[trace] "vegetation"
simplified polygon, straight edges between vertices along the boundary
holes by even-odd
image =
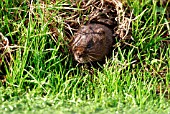
[[[11,45],[9,48],[11,54],[9,63],[4,64],[5,68],[1,74],[6,75],[6,83],[0,82],[0,113],[84,113],[166,113],[170,113],[170,68],[170,45],[168,45],[170,40],[168,35],[170,31],[168,18],[166,18],[166,13],[167,5],[158,5],[158,2],[154,2],[151,0],[142,0],[142,3],[137,0],[129,0],[127,4],[135,18],[132,22],[132,36],[134,40],[130,42],[128,46],[124,48],[118,47],[113,51],[112,57],[107,59],[105,63],[101,65],[97,68],[92,66],[88,69],[86,65],[77,65],[68,49],[68,40],[65,40],[65,36],[63,23],[64,17],[60,19],[56,18],[59,14],[57,13],[65,8],[61,4],[72,4],[68,0],[58,1],[54,4],[47,0],[46,4],[48,7],[43,9],[40,1],[30,3],[26,1],[14,0],[2,0],[0,3],[0,32],[9,39]],[[57,41],[51,34],[49,25],[54,22],[58,23],[57,34]],[[50,19],[46,21],[46,12],[51,10],[55,10]],[[5,56],[0,61],[1,63],[5,61]],[[79,10],[79,4],[76,10]]]

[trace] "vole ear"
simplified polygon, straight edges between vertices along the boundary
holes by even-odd
[[[105,30],[103,28],[99,28],[95,31],[99,34],[105,34]]]
[[[104,28],[98,28],[96,31],[99,36],[98,39],[101,41],[105,40],[106,36],[105,38],[105,32]]]

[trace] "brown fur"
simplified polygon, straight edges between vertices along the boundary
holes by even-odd
[[[72,44],[72,51],[74,55],[75,60],[79,62],[80,63],[85,63],[94,61],[98,61],[104,59],[104,58],[109,52],[112,46],[113,39],[112,38],[112,32],[109,28],[104,25],[100,24],[87,24],[89,25],[81,26],[80,28],[76,34],[75,34],[73,43]]]

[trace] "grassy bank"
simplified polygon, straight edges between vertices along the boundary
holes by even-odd
[[[168,20],[165,15],[166,11],[166,6],[162,6],[152,2],[152,0],[146,0],[142,2],[138,2],[138,0],[127,3],[136,19],[132,21],[132,35],[133,39],[126,48],[117,47],[113,52],[112,57],[106,60],[106,63],[97,68],[92,66],[88,69],[86,65],[77,65],[68,49],[68,40],[65,39],[64,27],[63,23],[65,18],[60,16],[60,10],[63,10],[62,4],[72,4],[66,0],[52,5],[51,2],[47,2],[48,7],[43,9],[41,3],[37,2],[32,3],[17,1],[4,0],[0,2],[1,13],[0,11],[0,31],[9,39],[11,46],[9,49],[11,53],[11,61],[3,71],[2,75],[6,75],[6,83],[4,84],[0,81],[0,112],[3,113],[83,113],[137,113],[170,113],[170,103],[169,98],[170,86],[170,47],[167,42],[169,42],[168,36],[169,24],[167,24]],[[51,23],[57,23],[57,39],[51,35],[50,26],[51,28]],[[50,18],[46,18],[50,10],[54,10]],[[75,10],[79,10],[79,8],[75,8]]]

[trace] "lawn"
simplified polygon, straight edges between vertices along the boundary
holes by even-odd
[[[42,0],[32,1],[34,0],[0,0],[0,31],[9,41],[9,46],[4,50],[0,46],[0,76],[5,78],[0,83],[0,113],[62,113],[70,114],[79,113],[104,113],[125,113],[130,114],[151,113],[170,114],[170,108],[170,37],[170,13],[168,4],[161,4],[160,1],[146,0],[127,0],[128,2],[124,3],[125,7],[125,11],[129,12],[128,14],[132,15],[130,27],[131,29],[132,40],[120,41],[124,45],[114,47],[111,56],[103,63],[96,63],[96,66],[87,64],[78,64],[75,60],[69,48],[70,39],[65,31],[65,23],[73,11],[79,12],[77,18],[81,20],[83,17],[80,3],[73,7],[73,3],[68,0],[57,0],[53,3],[54,0],[48,0],[43,4]],[[71,31],[70,33],[72,36],[74,32]],[[116,44],[121,43],[118,40]]]

